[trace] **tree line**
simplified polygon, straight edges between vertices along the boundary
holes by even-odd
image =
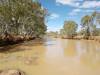
[[[92,36],[96,36],[100,35],[100,28],[97,27],[100,25],[100,13],[98,12],[93,12],[92,14],[83,16],[81,20],[81,25],[80,23],[81,27],[81,30],[80,31],[76,31],[78,30],[78,24],[74,21],[65,21],[64,24],[63,28],[60,30],[60,36],[63,38],[74,38],[76,36],[81,36],[86,39],[90,39],[88,38]]]
[[[39,2],[34,0],[35,1],[31,0],[0,0],[0,42],[4,41],[8,42],[7,41],[9,42],[10,41],[14,42],[15,40],[15,42],[25,40],[34,39],[32,38],[42,37],[45,33],[47,29],[47,28],[45,24],[45,17],[47,13],[46,9],[43,8]]]

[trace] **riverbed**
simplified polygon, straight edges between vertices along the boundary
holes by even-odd
[[[28,75],[100,75],[100,43],[97,42],[93,40],[76,40],[60,39],[53,38],[51,39],[47,39],[41,42],[38,42],[34,43],[34,41],[26,42],[19,45],[17,45],[9,48],[8,46],[6,49],[10,48],[9,49],[9,51],[4,52],[0,52],[0,70],[10,68],[14,68],[23,70]]]

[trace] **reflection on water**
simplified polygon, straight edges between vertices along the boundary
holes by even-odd
[[[75,42],[72,40],[71,42],[71,39],[69,43],[68,41],[66,46],[64,46],[64,49],[65,53],[64,51],[65,56],[72,57],[78,56],[77,55],[77,51],[76,46],[77,48],[77,42]],[[72,44],[72,42],[73,42],[73,43]]]
[[[19,51],[13,52],[9,52],[5,54],[6,53],[0,53],[0,69],[5,68],[19,68],[23,70],[29,74],[27,75],[100,75],[100,44],[98,42],[87,40],[76,40],[58,39],[47,39],[46,41],[41,43],[39,42],[37,42],[34,46],[34,42],[33,41],[26,43],[24,43],[15,47],[10,50],[12,51],[17,50]]]
[[[53,46],[50,45],[46,46],[46,58],[47,62],[50,62],[48,63],[53,62],[58,62],[55,60],[63,59],[64,55],[64,51],[62,47],[62,43],[61,40],[53,40],[49,42],[46,43],[53,43]]]
[[[93,41],[87,41],[79,44],[82,46],[83,46],[84,53],[81,54],[80,57],[81,58],[80,61],[85,64],[94,68],[95,67],[100,67],[100,44],[97,43]]]

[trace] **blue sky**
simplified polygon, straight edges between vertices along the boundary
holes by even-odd
[[[80,23],[81,19],[84,15],[91,14],[94,10],[99,11],[100,11],[100,0],[39,0],[39,1],[42,5],[43,7],[47,9],[50,14],[51,15],[47,18],[48,20],[46,23],[48,31],[58,31],[63,27],[65,19],[66,20],[73,20],[77,23],[79,28],[77,29],[80,29],[81,28]]]

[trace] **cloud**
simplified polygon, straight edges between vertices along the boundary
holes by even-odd
[[[73,12],[80,12],[82,10],[80,9],[74,9]]]
[[[77,13],[90,13],[95,11],[92,9],[80,9],[79,8],[72,10],[69,14],[70,16],[74,16],[79,14]]]
[[[68,6],[78,7],[80,4],[81,3],[77,1],[83,1],[81,0],[56,0],[56,3],[64,5],[70,5]]]
[[[77,13],[83,11],[80,9],[76,9],[72,10],[69,14],[71,16],[77,15]]]
[[[56,19],[60,17],[58,14],[54,13],[52,13],[49,18],[52,19]]]
[[[66,5],[78,8],[100,8],[100,1],[99,0],[95,1],[97,0],[56,0],[56,3],[59,4]]]
[[[94,8],[99,7],[100,9],[100,1],[84,1],[80,7],[81,8]]]

